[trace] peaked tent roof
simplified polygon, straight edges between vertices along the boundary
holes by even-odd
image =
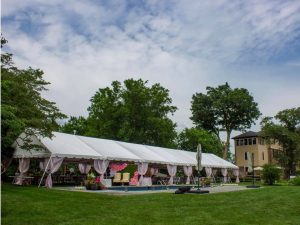
[[[159,154],[156,153],[147,148],[146,146],[137,144],[128,143],[124,142],[118,142],[120,141],[116,142],[116,143],[125,148],[133,154],[134,154],[139,157],[145,159],[145,162],[148,162],[161,164],[170,163],[170,160],[167,160]]]
[[[85,159],[103,159],[119,161],[136,162],[145,162],[159,164],[183,165],[190,166],[196,166],[196,153],[187,151],[164,148],[145,145],[128,143],[124,142],[95,138],[74,135],[56,132],[53,132],[53,138],[32,137],[33,144],[38,144],[44,147],[44,149],[39,151],[33,149],[29,151],[21,149],[20,145],[15,145],[16,151],[15,149],[14,158],[44,158],[52,156],[68,158]],[[203,153],[202,162],[203,167],[227,168],[236,169],[239,167],[213,154]],[[19,144],[21,139],[16,139]]]
[[[44,149],[38,150],[29,150],[31,151],[24,150],[19,146],[22,145],[22,139],[18,138],[16,141],[15,148],[16,150],[13,157],[18,158],[26,157],[31,158],[43,158],[52,156],[55,157],[78,158],[87,159],[105,159],[105,157],[96,151],[92,148],[86,143],[79,139],[78,136],[61,133],[53,132],[53,139],[47,138],[40,138],[36,136],[31,137],[33,143],[44,147]],[[25,135],[21,134],[21,137]]]
[[[125,148],[119,145],[114,141],[103,139],[88,137],[71,135],[74,136],[85,143],[101,155],[103,155],[106,159],[111,160],[130,161],[137,162],[141,161],[141,158],[132,153]],[[70,135],[68,134],[63,134],[66,135]]]

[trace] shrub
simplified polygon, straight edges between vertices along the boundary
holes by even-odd
[[[201,185],[204,186],[209,186],[211,183],[211,178],[209,177],[205,177],[201,179]]]
[[[262,177],[265,183],[269,185],[273,185],[274,183],[280,179],[281,170],[274,165],[270,164],[267,164],[263,166]]]
[[[130,173],[130,177],[133,177],[134,176],[134,172],[137,171],[137,165],[128,165],[123,171],[122,169],[122,173],[126,173],[124,172]]]
[[[300,186],[300,176],[298,176],[290,180],[289,184],[290,182],[290,184]]]

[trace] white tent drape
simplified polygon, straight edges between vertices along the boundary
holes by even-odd
[[[99,173],[101,177],[100,176],[100,181],[103,181],[104,177],[104,173],[105,173],[109,164],[109,161],[107,160],[102,160],[96,159],[98,160],[94,160],[94,169],[95,169],[97,173]]]
[[[177,166],[175,165],[167,165],[167,169],[170,176],[169,182],[168,183],[169,185],[173,185],[174,176],[176,175],[177,170]]]
[[[190,184],[190,178],[193,172],[192,167],[193,166],[184,166],[183,169],[184,169],[184,173],[187,177],[186,184]]]
[[[45,182],[45,186],[49,188],[52,188],[52,179],[51,174],[55,173],[56,172],[57,172],[61,165],[63,161],[63,158],[57,157],[52,157],[54,158],[50,158],[50,162],[49,162],[47,170],[48,174],[47,178]]]
[[[41,171],[44,171],[47,165],[47,161],[48,163],[49,158],[45,158],[45,159],[40,161],[39,163],[39,167]]]
[[[30,163],[30,159],[28,158],[22,158],[20,159],[19,160],[19,169],[20,175],[18,179],[17,177],[15,184],[20,185],[24,184],[23,183],[23,178],[22,178],[24,175],[29,169]]]
[[[78,168],[81,174],[88,174],[91,168],[91,165],[87,163],[79,163],[78,166]]]
[[[216,175],[218,170],[216,169],[212,169],[212,173],[215,178]]]
[[[30,159],[28,158],[23,158],[19,159],[19,167],[20,175],[22,175],[26,173],[29,169],[30,163]]]
[[[138,185],[142,184],[143,178],[143,177],[146,173],[148,169],[148,163],[142,162],[144,163],[138,163],[138,174],[140,175],[140,179],[139,180]]]
[[[239,183],[240,182],[239,177],[239,169],[235,169],[234,171],[233,169],[233,174],[236,178],[236,183]]]
[[[158,174],[159,171],[158,168],[150,168],[150,175],[153,176],[154,174],[154,176]]]
[[[223,178],[225,184],[227,181],[227,175],[228,173],[227,168],[223,168],[222,167],[221,172],[224,178],[224,180]]]
[[[209,177],[211,177],[213,172],[212,168],[210,167],[205,167],[206,176]]]

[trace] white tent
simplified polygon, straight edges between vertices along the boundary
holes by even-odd
[[[143,176],[147,172],[149,164],[162,165],[166,165],[170,177],[169,184],[173,185],[173,179],[176,174],[177,166],[184,166],[185,175],[189,178],[192,174],[192,166],[196,166],[196,153],[187,151],[137,144],[123,142],[103,139],[80,136],[56,132],[53,132],[53,138],[48,138],[33,136],[31,137],[32,143],[44,147],[41,149],[36,149],[26,150],[22,149],[22,135],[16,141],[14,147],[15,147],[14,158],[19,158],[19,169],[21,176],[27,172],[29,168],[30,158],[46,159],[40,161],[40,168],[43,168],[44,173],[40,181],[40,185],[45,174],[48,174],[45,183],[46,187],[52,187],[52,181],[51,174],[56,173],[64,160],[79,162],[80,173],[86,173],[84,169],[88,168],[87,161],[93,160],[94,168],[102,178],[110,162],[116,161],[123,162],[132,162],[138,164],[138,172],[141,176],[138,182],[142,185],[145,184]],[[202,166],[211,171],[214,168],[221,168],[225,180],[227,174],[227,169],[234,169],[238,180],[238,167],[231,163],[213,154],[203,153],[201,162]]]
[[[196,166],[196,153],[187,151],[164,148],[145,145],[122,142],[110,140],[86,137],[56,132],[53,132],[53,136],[52,139],[48,138],[41,138],[34,136],[32,140],[34,144],[39,144],[45,148],[41,150],[25,150],[20,147],[21,143],[20,144],[21,139],[16,140],[18,143],[15,148],[14,158],[43,158],[56,157],[82,159],[103,159],[112,161],[137,162],[144,162],[156,164],[187,166]],[[213,154],[203,153],[202,158],[202,163],[203,167],[237,169],[239,168],[231,163]]]

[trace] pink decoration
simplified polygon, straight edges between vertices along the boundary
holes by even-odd
[[[96,183],[100,184],[99,183],[101,182],[101,178],[100,177],[96,177],[95,182]]]
[[[127,163],[118,164],[116,163],[111,163],[110,166],[110,170],[116,172],[124,170],[127,166]]]
[[[137,170],[136,172],[135,170],[134,175],[131,179],[130,181],[130,185],[137,185],[138,181],[138,176],[139,174]]]

